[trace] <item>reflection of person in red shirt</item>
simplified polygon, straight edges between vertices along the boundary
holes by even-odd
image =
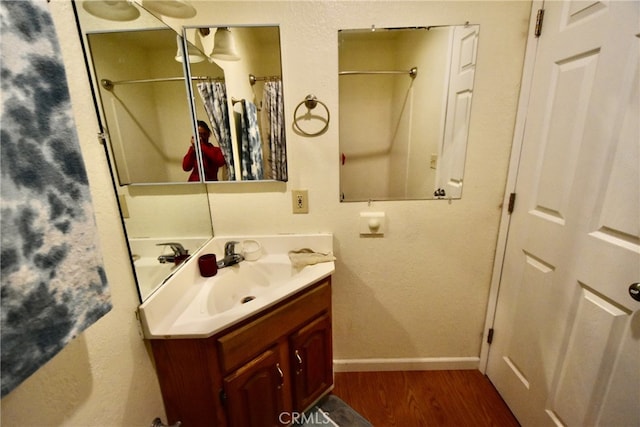
[[[205,181],[218,181],[217,177],[218,169],[226,164],[222,151],[219,147],[215,146],[208,141],[211,133],[209,127],[204,121],[197,120],[200,146],[205,174]],[[191,171],[188,181],[200,181],[198,165],[194,145],[194,139],[192,136],[190,148],[183,159],[182,167],[185,172]]]

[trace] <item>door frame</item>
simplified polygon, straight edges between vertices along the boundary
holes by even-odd
[[[486,314],[484,325],[482,342],[480,354],[479,369],[485,375],[489,358],[490,343],[488,343],[489,331],[493,328],[498,300],[508,237],[509,233],[511,216],[509,208],[511,193],[515,192],[517,181],[527,115],[531,93],[538,42],[538,38],[535,34],[537,10],[544,8],[544,0],[533,0],[531,5],[530,22],[526,46],[516,117],[506,184],[503,199],[499,229]]]

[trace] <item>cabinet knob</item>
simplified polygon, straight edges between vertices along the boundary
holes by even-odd
[[[280,389],[283,387],[284,383],[284,374],[280,367],[280,364],[278,363],[277,362],[276,367],[277,371],[281,381],[277,388]]]
[[[303,360],[302,359],[298,350],[295,350],[294,354],[298,363],[298,367],[296,370],[296,375],[299,375],[302,371]]]

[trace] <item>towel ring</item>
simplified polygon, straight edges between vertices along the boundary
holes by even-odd
[[[298,104],[294,111],[293,124],[294,127],[297,131],[306,136],[317,136],[325,132],[328,127],[330,120],[330,113],[328,107],[322,102],[318,100],[315,96],[311,95],[307,95],[304,100]],[[299,109],[304,104],[309,111],[314,109],[318,104],[322,105],[326,111],[327,114],[325,126],[317,132],[313,133],[309,133],[305,131],[299,126],[298,122],[297,113]]]

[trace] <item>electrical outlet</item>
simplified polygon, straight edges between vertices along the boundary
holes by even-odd
[[[308,190],[292,190],[292,210],[294,214],[306,214],[309,212],[308,207]]]

